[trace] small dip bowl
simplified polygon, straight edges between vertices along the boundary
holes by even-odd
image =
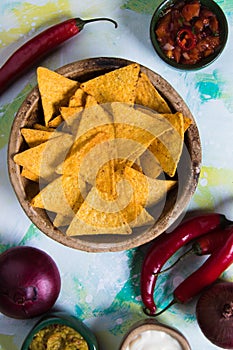
[[[158,6],[153,15],[150,26],[150,36],[152,44],[155,50],[161,59],[171,66],[183,70],[195,70],[203,68],[210,64],[217,59],[222,52],[226,44],[228,36],[228,27],[227,20],[224,13],[219,5],[215,1],[211,0],[200,0],[200,5],[210,10],[214,14],[215,14],[218,21],[219,27],[219,31],[220,45],[216,48],[214,52],[208,56],[203,58],[195,63],[191,64],[185,64],[178,62],[173,58],[169,58],[160,45],[155,31],[157,27],[159,21],[174,5],[182,2],[175,0],[165,0]],[[184,23],[183,25],[186,29],[187,25]],[[189,3],[191,1],[184,1],[185,3]]]
[[[159,323],[153,319],[143,320],[138,322],[132,326],[128,333],[124,337],[120,346],[119,350],[131,350],[131,346],[135,345],[133,349],[136,348],[137,341],[144,336],[152,339],[153,336],[158,339],[162,338],[163,347],[166,341],[171,342],[170,349],[172,345],[174,349],[185,350],[192,350],[187,340],[182,333],[181,333],[176,329],[166,325]],[[155,343],[155,349],[160,350],[157,343]],[[152,345],[153,343],[149,344]]]
[[[98,350],[98,346],[97,341],[95,335],[91,331],[82,321],[75,317],[65,313],[66,312],[53,312],[55,313],[50,313],[42,318],[38,322],[29,333],[26,338],[22,345],[21,350],[29,350],[29,348],[35,335],[47,327],[56,325],[61,326],[65,326],[71,328],[78,333],[85,341],[88,347],[88,350]]]

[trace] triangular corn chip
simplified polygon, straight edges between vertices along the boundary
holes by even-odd
[[[86,188],[81,189],[78,180],[78,176],[60,176],[45,187],[32,199],[31,203],[34,207],[43,208],[46,210],[54,212],[59,213],[65,216],[73,216],[77,211],[83,202],[86,195]]]
[[[160,164],[164,172],[168,174],[170,177],[174,177],[177,167],[178,163],[180,159],[183,147],[184,139],[184,121],[182,113],[177,112],[176,114],[165,114],[164,117],[173,125],[172,129],[167,131],[162,135],[154,140],[149,147],[149,151],[154,155]]]
[[[14,156],[14,160],[17,164],[22,166],[26,168],[36,175],[45,179],[50,180],[55,177],[55,170],[58,165],[62,162],[73,143],[73,136],[65,134],[59,137],[53,138],[35,147],[31,148],[19,153]]]
[[[55,128],[59,127],[62,123],[63,121],[64,123],[64,120],[61,115],[59,115],[57,116],[48,122],[48,127]]]
[[[117,69],[95,78],[81,84],[81,88],[88,94],[94,96],[98,103],[104,103],[116,101],[128,103],[134,103],[135,99],[136,91],[136,87],[138,79],[140,68],[138,64],[134,63],[127,66]]]
[[[22,176],[34,182],[39,182],[39,176],[33,173],[29,170],[27,168],[23,167],[21,173]]]
[[[73,95],[74,91],[78,88],[79,84],[75,81],[67,78],[55,72],[43,67],[37,67],[37,77],[39,90],[40,92],[43,109],[44,114],[45,124],[47,126],[49,121],[51,120],[54,115],[58,112],[58,108],[62,105],[68,104],[69,98]]]
[[[75,91],[74,95],[72,95],[69,101],[68,107],[83,107],[85,105],[86,97],[86,93],[80,88],[79,88]]]
[[[21,133],[29,147],[31,148],[36,146],[44,142],[50,140],[48,139],[60,136],[61,136],[61,133],[54,131],[55,132],[39,130],[28,128],[22,128],[21,131]]]
[[[85,202],[81,206],[71,223],[66,232],[68,236],[84,235],[93,234],[105,234],[109,233],[113,234],[128,234],[132,232],[129,226],[125,221],[116,203],[117,202],[109,202],[102,200],[98,192],[94,186],[87,196]]]
[[[58,213],[57,214],[54,220],[53,221],[53,225],[56,227],[64,227],[69,225],[74,217],[74,215],[72,216],[66,216],[62,214]]]
[[[137,85],[135,102],[136,104],[144,106],[154,110],[158,112],[159,113],[171,113],[171,112],[170,108],[167,103],[164,99],[151,82],[147,75],[144,73],[140,73],[140,74]]]
[[[136,170],[126,165],[123,170],[117,171],[116,176],[117,176],[116,181],[118,181],[122,178],[127,180],[131,186],[135,200],[136,205],[140,205],[144,207],[150,207],[154,205],[166,197],[168,191],[175,186],[178,182],[171,180],[159,180],[151,178]]]
[[[63,162],[62,161],[56,169],[57,174],[64,174],[68,175],[77,174],[79,175],[81,165],[83,161],[88,162],[88,167],[92,168],[93,164],[92,163],[93,159],[88,160],[87,155],[89,156],[90,151],[102,142],[109,139],[109,135],[104,132],[97,132],[96,134],[89,137],[85,137],[86,135],[82,138],[78,138],[73,144],[69,152]],[[83,172],[86,171],[84,166]]]

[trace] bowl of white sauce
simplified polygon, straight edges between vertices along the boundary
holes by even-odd
[[[121,343],[119,350],[145,350],[143,349],[152,350],[188,350],[192,350],[188,342],[188,341],[182,333],[178,330],[172,327],[159,323],[153,319],[145,319],[147,320],[140,321],[133,325],[129,331],[124,337]]]

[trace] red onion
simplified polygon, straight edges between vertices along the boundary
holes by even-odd
[[[21,246],[8,249],[0,255],[0,312],[10,317],[21,319],[32,318],[48,311],[53,306],[59,295],[61,286],[61,281],[59,271],[54,261],[48,254],[41,250],[31,247]]]
[[[213,285],[208,289],[202,293],[197,303],[196,310],[197,321],[201,330],[206,337],[214,344],[222,348],[229,349],[233,349],[233,282],[221,282]]]

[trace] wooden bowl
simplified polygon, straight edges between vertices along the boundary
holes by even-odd
[[[120,345],[120,346],[119,350],[127,350],[131,342],[136,340],[138,336],[144,332],[151,331],[156,331],[159,333],[161,332],[177,341],[180,346],[181,350],[191,350],[191,348],[187,340],[181,332],[174,328],[160,323],[153,319],[146,319],[148,320],[144,320],[140,321],[133,325],[126,335],[124,337]],[[164,343],[164,339],[163,337],[163,341]]]
[[[152,227],[146,230],[135,230],[132,234],[126,235],[91,235],[71,237],[67,236],[52,224],[45,210],[37,208],[31,206],[30,201],[39,190],[37,184],[21,176],[20,171],[20,167],[13,160],[14,155],[22,151],[27,148],[20,131],[24,127],[30,127],[36,122],[40,122],[41,101],[37,86],[31,91],[19,109],[17,113],[13,124],[9,141],[8,154],[8,165],[9,177],[17,197],[23,209],[32,222],[45,234],[56,241],[66,246],[85,251],[94,252],[120,251],[130,249],[138,246],[150,241],[163,232],[180,216],[188,204],[196,188],[200,172],[201,162],[201,147],[198,129],[192,114],[183,100],[170,84],[158,74],[141,65],[141,71],[145,72],[151,81],[167,102],[173,112],[179,111],[194,121],[185,134],[185,139],[184,150],[177,170],[178,184],[177,188],[168,193],[163,210],[161,214]],[[97,76],[132,63],[131,61],[118,58],[107,58],[99,57],[78,61],[67,65],[57,70],[57,72],[69,78],[83,82]]]

